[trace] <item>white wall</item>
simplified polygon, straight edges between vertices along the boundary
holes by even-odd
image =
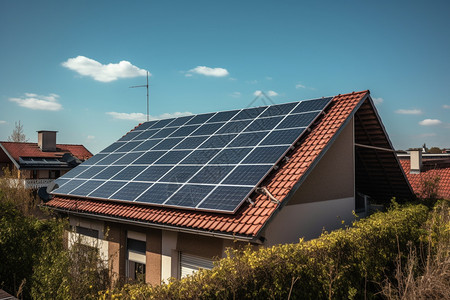
[[[280,211],[267,229],[265,237],[266,239],[264,246],[270,246],[282,243],[294,243],[298,242],[300,238],[310,239],[318,237],[322,232],[324,227],[328,232],[346,225],[351,224],[354,218],[352,212],[354,209],[354,198],[349,198],[339,199],[286,206]],[[342,220],[346,221],[343,226]]]
[[[179,251],[176,251],[177,247],[177,232],[162,230],[162,247],[161,252],[162,250],[161,256],[162,254],[161,261],[161,280],[166,282],[171,277],[177,278],[178,262],[177,256]]]
[[[100,256],[102,260],[108,260],[108,241],[105,240],[104,231],[104,224],[102,221],[98,221],[83,219],[71,216],[69,220],[70,225],[75,229],[75,226],[79,226],[96,230],[99,232],[99,237],[98,239],[80,234],[78,234],[72,231],[68,231],[68,247],[70,248],[76,241],[80,240],[81,243],[88,246],[95,247],[99,249]]]

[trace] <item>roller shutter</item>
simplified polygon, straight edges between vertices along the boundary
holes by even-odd
[[[180,271],[181,277],[183,277],[187,275],[189,275],[201,268],[204,269],[212,269],[213,267],[213,263],[212,259],[204,258],[184,253],[180,253]]]

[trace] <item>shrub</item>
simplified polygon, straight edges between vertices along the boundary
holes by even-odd
[[[427,219],[428,209],[422,205],[410,205],[401,207],[395,205],[385,213],[377,213],[365,219],[355,222],[351,227],[324,234],[319,238],[306,242],[302,240],[297,244],[288,244],[255,250],[250,246],[240,250],[229,249],[225,258],[216,262],[213,270],[202,270],[188,277],[157,286],[127,286],[123,288],[99,293],[100,298],[149,299],[276,299],[282,298],[305,299],[332,299],[375,298],[380,289],[378,284],[389,274],[394,274],[396,257],[399,252],[405,260],[409,241],[418,246],[424,233],[422,225]]]

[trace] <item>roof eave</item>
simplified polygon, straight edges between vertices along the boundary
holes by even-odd
[[[12,156],[5,148],[0,142],[0,146],[1,148],[8,157],[13,163],[17,169],[20,169],[20,165],[18,163]]]

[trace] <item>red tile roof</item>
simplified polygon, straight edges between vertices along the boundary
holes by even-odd
[[[45,152],[41,151],[37,143],[30,143],[8,142],[4,142],[0,142],[0,143],[4,148],[14,159],[14,160],[19,161],[19,157],[34,157],[51,158],[62,157],[66,153],[70,153],[76,157],[81,160],[86,160],[94,155],[89,151],[82,145],[76,145],[58,144],[56,145],[57,151],[53,152],[47,151]]]
[[[423,168],[419,174],[410,174],[410,159],[400,159],[400,162],[415,193],[419,197],[423,197],[425,192],[424,190],[424,186],[426,182],[432,180],[438,176],[439,180],[438,197],[442,199],[450,199],[450,160],[434,160],[432,159],[423,161]]]
[[[234,215],[156,207],[89,199],[80,199],[56,196],[45,205],[62,210],[101,215],[123,219],[147,222],[154,224],[178,227],[239,236],[256,237],[280,204],[274,203],[266,195],[258,194],[252,199],[254,204],[244,203]],[[293,151],[288,162],[283,164],[267,178],[262,183],[272,195],[282,203],[288,194],[316,160],[319,160],[323,151],[330,142],[335,134],[356,110],[369,93],[369,91],[360,92],[335,96],[326,111],[324,116],[312,127],[312,131],[301,139],[300,145]]]

